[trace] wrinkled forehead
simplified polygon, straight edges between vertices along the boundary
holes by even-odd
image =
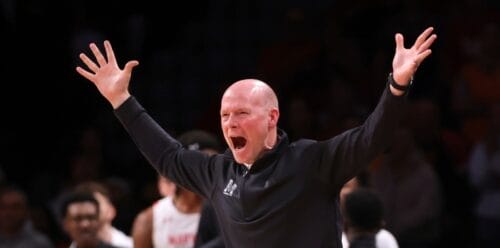
[[[265,102],[264,98],[260,92],[254,88],[251,88],[246,91],[240,90],[238,89],[234,90],[230,88],[224,94],[221,101],[221,109],[230,108],[237,107],[235,108],[246,107],[254,107],[263,106]]]
[[[259,107],[266,108],[278,108],[278,103],[276,95],[270,86],[263,82],[259,80],[251,79],[245,79],[237,82],[231,85],[225,92],[222,98],[221,103],[221,111],[233,108],[244,108],[249,107],[254,109]]]

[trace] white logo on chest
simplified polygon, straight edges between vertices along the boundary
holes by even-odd
[[[237,184],[235,183],[234,183],[233,179],[230,179],[228,183],[223,191],[223,195],[224,194],[228,196],[233,196],[234,193],[237,188]]]

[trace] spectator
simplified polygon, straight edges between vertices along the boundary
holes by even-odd
[[[66,233],[68,234],[72,241],[69,248],[118,248],[116,247],[105,243],[98,237],[99,227],[99,204],[98,202],[91,193],[69,193],[63,200],[61,208],[61,215],[63,218],[63,227]]]
[[[369,175],[367,171],[363,171],[350,180],[342,187],[340,195],[340,201],[342,208],[340,208],[345,210],[345,202],[346,196],[355,191],[362,189],[366,189],[370,187],[369,179]],[[399,248],[396,238],[388,230],[384,229],[385,224],[385,220],[382,218],[382,224],[379,231],[375,234],[375,248]],[[350,248],[350,243],[348,239],[345,230],[342,234],[342,243],[344,248]],[[377,202],[380,202],[379,195],[373,197],[377,197]],[[344,222],[344,227],[346,224]],[[345,212],[343,215],[345,216]]]
[[[153,205],[140,213],[134,222],[133,231],[134,244],[136,248],[149,247],[194,247],[197,233],[198,233],[202,203],[201,197],[183,188],[176,185],[165,177],[158,176],[158,189],[163,198],[154,203]],[[193,130],[180,135],[179,140],[186,149],[201,151],[207,154],[213,154],[220,150],[218,142],[214,135],[200,130]],[[209,229],[202,227],[203,233],[207,233]],[[211,228],[214,225],[210,224]]]
[[[476,245],[479,247],[500,247],[500,237],[499,233],[500,227],[500,130],[500,102],[491,106],[490,113],[490,126],[487,134],[474,148],[469,160],[469,175],[470,181],[477,191],[479,193],[475,208],[475,227]]]
[[[110,244],[117,247],[124,248],[133,248],[133,243],[132,238],[127,235],[113,226],[112,223],[115,218],[117,214],[115,206],[111,200],[109,191],[103,184],[96,182],[88,182],[78,185],[75,189],[75,191],[91,193],[99,203],[99,217],[100,227],[98,233],[99,239],[106,243]]]
[[[30,220],[30,211],[27,197],[23,191],[11,186],[7,186],[0,190],[0,247],[5,248],[23,248],[28,247],[39,248],[54,247],[45,235],[34,229]]]
[[[383,207],[381,201],[375,193],[367,189],[356,189],[345,196],[345,200],[343,208],[344,218],[344,226],[347,240],[349,241],[349,245],[346,247],[357,248],[374,248],[378,247],[376,244],[376,236],[380,231],[383,224]]]

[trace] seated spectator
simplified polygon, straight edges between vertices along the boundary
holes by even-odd
[[[153,247],[153,205],[142,211],[138,214],[134,221],[132,231],[132,235],[134,247],[139,248],[148,248]],[[162,198],[163,199],[167,197],[173,197],[175,190],[175,184],[166,178],[158,175],[157,186],[158,191]]]
[[[163,198],[157,201],[150,207],[142,211],[136,218],[133,225],[132,235],[135,248],[150,247],[194,247],[200,219],[200,214],[203,202],[202,198],[194,193],[174,184],[169,180],[163,177],[159,177],[158,182],[158,189]],[[197,130],[193,130],[184,134],[179,137],[179,141],[187,150],[199,150],[209,154],[215,154],[218,150],[218,141],[212,134]],[[173,185],[175,189],[172,195],[172,189]]]
[[[31,247],[37,248],[54,247],[45,235],[34,229],[30,220],[29,213],[28,199],[23,191],[14,187],[8,186],[0,190],[0,247],[19,248]]]
[[[100,215],[99,214],[100,227],[98,233],[99,238],[103,241],[114,246],[122,248],[133,248],[133,243],[132,238],[128,236],[124,233],[113,226],[112,223],[117,214],[116,209],[113,204],[111,200],[109,191],[104,185],[97,182],[88,182],[78,185],[75,189],[76,191],[83,192],[87,192],[92,194],[99,203],[99,207]]]
[[[354,191],[359,189],[368,188],[370,184],[369,183],[369,174],[363,171],[355,177],[350,180],[342,187],[340,195],[340,200],[342,208],[340,209],[344,209],[345,200],[347,195]],[[383,228],[379,228],[381,229],[376,233],[375,238],[375,247],[380,248],[399,248],[396,238],[387,230]],[[350,243],[344,231],[342,234],[342,243],[344,248],[349,248]]]
[[[344,220],[345,235],[349,243],[348,247],[355,248],[376,248],[376,236],[383,226],[383,209],[381,201],[375,193],[367,189],[357,189],[345,196],[345,201],[343,206]]]
[[[474,213],[475,227],[475,244],[479,247],[500,247],[500,237],[499,233],[500,227],[500,102],[489,107],[489,118],[490,126],[487,133],[474,147],[469,159],[469,179],[471,184],[477,192],[478,197],[475,203]]]
[[[105,243],[99,239],[98,233],[99,229],[99,204],[92,194],[88,193],[81,193],[75,192],[66,196],[61,205],[61,215],[63,219],[63,225],[64,231],[68,234],[72,241],[70,247],[71,248],[109,248],[116,247]]]

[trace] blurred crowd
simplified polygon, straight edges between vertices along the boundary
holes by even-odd
[[[438,37],[431,56],[419,70],[409,95],[410,107],[390,149],[369,164],[369,186],[380,198],[384,214],[384,228],[392,233],[401,247],[483,247],[499,240],[500,230],[500,2],[492,0],[424,1],[328,1],[324,0],[290,1],[220,1],[149,3],[126,1],[84,1],[54,2],[1,0],[2,61],[2,92],[11,98],[2,97],[3,117],[0,126],[0,247],[11,247],[7,237],[22,231],[35,242],[60,247],[72,243],[60,209],[66,195],[89,182],[97,182],[106,188],[106,198],[113,206],[115,214],[108,221],[125,235],[130,236],[134,220],[140,212],[162,197],[156,188],[157,177],[113,115],[112,109],[95,91],[93,86],[76,75],[74,68],[78,63],[78,53],[88,51],[87,43],[109,40],[113,43],[120,65],[133,58],[140,61],[131,84],[131,91],[162,126],[175,136],[192,129],[204,129],[220,137],[218,108],[223,89],[230,83],[243,78],[259,78],[274,88],[280,100],[281,117],[279,125],[294,140],[300,138],[325,139],[361,123],[377,102],[391,68],[395,32],[401,32],[409,42],[426,27],[433,26]]]

